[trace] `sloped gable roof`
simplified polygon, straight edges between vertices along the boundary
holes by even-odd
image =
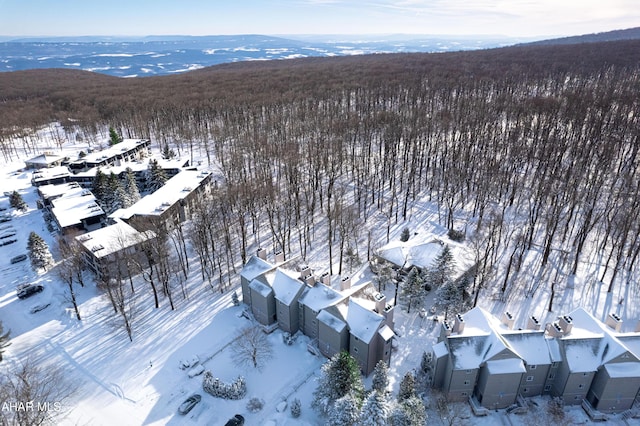
[[[379,329],[384,320],[383,316],[365,308],[354,300],[350,300],[347,315],[347,321],[351,334],[366,343],[370,343]]]
[[[240,273],[241,276],[249,281],[250,281],[262,274],[276,267],[268,262],[254,255],[247,262],[243,267]]]
[[[275,294],[275,298],[286,305],[290,305],[294,302],[296,298],[300,296],[304,290],[305,284],[291,274],[294,272],[285,271],[280,268],[276,269],[272,284]]]

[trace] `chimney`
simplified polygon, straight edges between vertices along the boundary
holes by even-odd
[[[612,329],[617,332],[620,332],[621,330],[622,325],[623,321],[622,320],[618,315],[614,313],[610,313],[606,319],[606,325],[610,327]]]
[[[342,278],[340,287],[341,289],[341,291],[347,290],[351,288],[351,279],[349,276],[345,276],[347,277]]]
[[[506,311],[505,311],[502,316],[501,322],[509,329],[513,329],[514,321],[515,321],[513,316],[510,312]]]
[[[386,323],[393,331],[394,327],[394,306],[390,304],[387,304],[384,309],[383,314]]]
[[[463,332],[465,324],[462,316],[459,312],[455,317],[453,329],[452,331],[459,334]]]
[[[564,335],[564,331],[558,322],[557,321],[550,324],[547,324],[547,331],[550,336],[555,337],[561,337]]]
[[[300,270],[300,277],[302,280],[306,280],[308,277],[312,275],[312,271],[310,267],[305,265],[306,266],[302,266]]]
[[[540,330],[541,326],[540,322],[538,320],[535,316],[530,316],[528,319],[526,328],[529,330]]]
[[[266,261],[267,259],[267,253],[266,249],[262,248],[258,248],[257,253],[256,252],[257,257],[261,259]]]
[[[311,287],[315,286],[316,280],[315,282],[315,277],[312,275],[310,275],[304,279],[304,281],[307,285]]]
[[[447,337],[451,335],[452,331],[451,325],[447,321],[443,321],[442,323],[440,337],[440,341]]]
[[[330,286],[331,282],[331,276],[329,272],[326,272],[322,274],[320,279],[323,285]]]
[[[559,317],[558,322],[560,326],[564,331],[564,334],[568,334],[570,333],[573,326],[572,318],[571,317],[567,315],[562,315],[564,316]]]
[[[278,263],[283,263],[285,259],[283,251],[280,250],[275,253],[275,262]]]
[[[386,296],[383,294],[378,292],[374,294],[375,306],[375,311],[380,314],[384,312],[386,304]]]

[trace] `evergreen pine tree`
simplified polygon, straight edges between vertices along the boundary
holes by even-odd
[[[435,306],[445,311],[445,319],[462,310],[464,299],[463,297],[464,289],[457,281],[449,280],[440,287],[438,288],[434,302]]]
[[[424,279],[422,274],[414,265],[405,279],[405,282],[402,288],[402,296],[404,297],[407,304],[407,313],[411,313],[411,307],[419,308],[424,304],[423,296],[425,295],[424,284]]]
[[[359,408],[363,398],[364,389],[359,367],[357,362],[347,351],[341,351],[323,365],[321,375],[318,386],[313,395],[312,406],[323,414],[327,414],[337,400],[350,393],[356,401]]]
[[[388,418],[390,426],[413,426],[426,424],[426,420],[427,418],[424,405],[421,399],[415,396],[413,396],[408,399],[395,405],[392,410]]]
[[[3,325],[1,321],[0,322],[0,361],[4,360],[3,359],[3,352],[4,354],[6,348],[11,345],[10,338],[10,329],[6,332],[4,332]]]
[[[239,306],[240,303],[238,295],[236,291],[235,290],[232,294],[231,299],[232,297],[232,302],[234,306]]]
[[[11,205],[11,207],[21,211],[26,211],[28,207],[26,203],[23,199],[20,193],[16,191],[12,191],[9,197],[10,207]]]
[[[416,396],[415,382],[415,378],[411,372],[407,372],[403,377],[401,381],[399,386],[398,397],[398,402],[402,402],[412,397]]]
[[[451,252],[449,245],[445,245],[442,251],[434,261],[426,277],[426,283],[430,285],[433,289],[437,289],[452,280],[455,268],[455,261]]]
[[[126,199],[126,194],[124,190],[123,186],[119,178],[112,172],[109,176],[107,180],[107,192],[103,199],[103,210],[108,214],[109,214],[124,206]]]
[[[103,206],[103,200],[107,194],[108,190],[108,177],[98,168],[92,183],[91,191],[96,198],[99,205]]]
[[[121,207],[125,208],[129,207],[141,199],[138,186],[136,179],[135,174],[132,169],[128,167],[125,171],[123,188],[125,196]]]
[[[388,384],[389,386],[388,368],[387,364],[384,360],[380,360],[376,365],[373,372],[372,385],[372,389],[379,392],[383,393],[387,392]]]
[[[369,426],[385,426],[391,410],[390,405],[384,393],[374,390],[366,398],[360,413],[359,424]]]
[[[46,270],[46,269],[53,264],[53,258],[45,241],[33,231],[29,234],[27,246],[32,267],[37,270],[42,269]]]
[[[123,138],[119,135],[113,127],[109,127],[109,145],[112,146],[122,142]]]
[[[328,419],[327,424],[329,426],[354,426],[358,421],[359,417],[358,398],[352,393],[348,393],[337,400],[330,408],[327,415]]]
[[[291,403],[290,406],[290,411],[293,418],[299,418],[301,414],[301,402],[298,398],[294,398]]]
[[[147,174],[146,185],[146,190],[151,193],[154,192],[163,186],[168,179],[165,170],[160,167],[157,160],[151,159],[149,163]]]

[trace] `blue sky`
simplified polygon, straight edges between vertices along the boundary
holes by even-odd
[[[640,26],[640,8],[636,0],[360,0],[104,0],[0,0],[0,36],[151,35],[179,34],[184,35],[255,34],[386,34],[395,33],[418,34],[496,34],[512,36],[574,35]]]

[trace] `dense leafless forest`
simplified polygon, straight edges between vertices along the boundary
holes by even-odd
[[[202,209],[192,239],[203,266],[203,278],[247,258],[247,245],[260,240],[257,223],[269,223],[275,248],[305,255],[310,244],[326,244],[331,259],[340,258],[367,240],[365,222],[374,215],[385,217],[388,225],[406,219],[415,199],[428,197],[439,206],[441,225],[462,231],[473,217],[473,245],[479,270],[474,290],[490,288],[507,296],[532,250],[536,252],[536,283],[526,283],[522,289],[535,292],[539,285],[550,286],[577,273],[589,256],[604,265],[597,278],[612,288],[637,271],[640,251],[639,101],[640,85],[640,40],[564,46],[524,46],[473,52],[429,54],[397,54],[230,64],[174,76],[124,79],[68,70],[39,70],[0,74],[0,142],[4,161],[33,148],[34,128],[58,120],[68,132],[60,136],[60,143],[71,136],[96,145],[109,125],[118,128],[125,137],[150,137],[159,147],[170,141],[181,155],[203,155],[221,167],[226,182],[215,195],[216,209]],[[325,224],[318,232],[317,220]]]

